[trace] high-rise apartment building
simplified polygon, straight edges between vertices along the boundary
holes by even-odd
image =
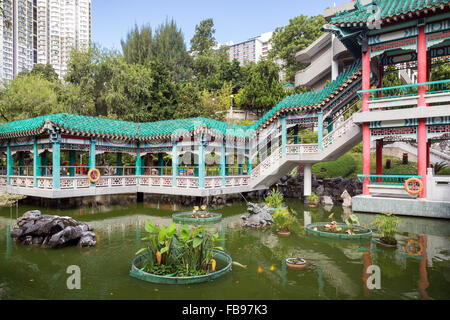
[[[0,17],[0,79],[11,79],[22,71],[31,69],[37,60],[36,41],[37,41],[36,28],[36,0],[3,0],[0,5],[3,9],[3,17]]]
[[[263,59],[267,58],[269,51],[273,48],[270,41],[274,32],[268,32],[256,37],[252,38],[246,41],[235,44],[232,43],[228,45],[229,47],[228,53],[230,60],[236,59],[242,65],[248,62],[254,62],[256,63]],[[285,72],[283,69],[283,62],[280,58],[275,61],[280,65],[281,70],[280,73],[280,80],[283,80],[285,76]]]
[[[1,67],[0,78],[5,79],[12,79],[23,70],[30,70],[35,63],[45,64],[50,63],[61,78],[67,70],[67,63],[72,49],[87,49],[91,42],[91,0],[3,0],[0,5],[4,8],[5,15],[4,19],[0,19],[0,63]]]

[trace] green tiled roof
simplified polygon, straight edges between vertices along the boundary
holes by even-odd
[[[357,75],[361,68],[361,64],[359,60],[339,75],[337,79],[321,90],[317,91],[290,95],[281,101],[258,121],[250,126],[231,125],[225,122],[201,117],[185,119],[178,119],[161,121],[149,123],[138,123],[98,117],[84,116],[64,113],[39,117],[0,124],[0,138],[37,135],[44,132],[46,124],[50,124],[62,133],[88,136],[109,137],[127,139],[143,139],[169,137],[173,134],[183,135],[205,129],[224,136],[237,137],[247,137],[277,117],[281,112],[295,110],[303,108],[308,109],[317,108],[338,89]]]
[[[389,18],[401,15],[412,13],[426,9],[430,9],[434,7],[438,7],[442,5],[449,5],[450,0],[376,0],[371,4],[362,6],[358,1],[355,10],[349,12],[345,10],[339,13],[331,19],[330,24],[340,25],[350,23],[365,23],[368,21],[372,14],[369,9],[374,5],[378,6],[380,14],[379,18],[383,20]]]

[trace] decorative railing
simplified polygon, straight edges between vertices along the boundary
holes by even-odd
[[[11,176],[11,186],[19,187],[24,188],[34,187],[34,179],[33,177],[21,176]]]
[[[322,143],[323,148],[325,149],[331,145],[332,145],[335,140],[336,142],[336,139],[341,137],[347,134],[349,130],[358,125],[353,122],[353,117],[349,117],[348,119],[343,122],[336,128],[330,133],[323,138]]]
[[[391,99],[394,100],[402,100],[406,99],[417,98],[419,94],[419,89],[424,87],[425,91],[425,95],[427,96],[446,93],[450,93],[450,80],[443,80],[437,81],[420,83],[397,86],[364,90],[358,91],[358,96],[362,99],[365,94],[369,95],[369,102],[374,102],[387,100]],[[383,108],[390,107],[389,103],[383,106],[382,107],[379,103],[374,106],[377,108]],[[392,107],[402,107],[402,104],[396,104]],[[411,105],[409,103],[404,105]]]
[[[408,179],[413,178],[422,178],[421,176],[415,175],[358,175],[358,181],[363,182],[368,182],[369,184],[378,185],[387,185],[404,186],[405,183]]]
[[[287,140],[288,144],[298,144],[302,145],[318,143],[318,135],[316,134],[312,134],[308,135],[289,135],[287,136]]]
[[[263,160],[255,169],[251,171],[251,179],[255,179],[260,176],[265,175],[265,173],[271,169],[273,165],[278,165],[278,161],[281,159],[282,155],[282,148],[280,147],[273,151],[271,155]]]
[[[53,178],[49,177],[39,177],[38,179],[37,177],[38,183],[38,188],[41,189],[53,189]]]
[[[314,154],[319,152],[319,149],[318,144],[304,144],[306,145],[298,144],[293,144],[291,145],[287,145],[286,148],[286,154],[290,155],[309,154]]]
[[[172,176],[173,170],[173,168],[172,167],[164,166],[152,166],[150,167],[141,167],[141,175],[144,176]]]
[[[139,178],[139,183],[141,186],[156,187],[172,187],[173,183],[173,180],[172,176],[144,176]]]

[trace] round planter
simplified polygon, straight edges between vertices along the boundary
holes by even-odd
[[[299,264],[298,263],[294,263],[291,261],[297,259],[295,258],[287,258],[285,261],[287,267],[293,269],[297,269],[297,270],[301,269],[305,269],[307,265],[305,260],[303,259],[299,259],[303,262]]]
[[[184,212],[180,213],[176,213],[172,215],[172,218],[175,223],[199,224],[207,224],[220,222],[222,218],[222,214],[216,213],[210,213],[208,214],[212,216],[211,217],[203,218],[192,218],[192,212]]]
[[[290,236],[291,234],[291,232],[289,231],[277,231],[277,234],[281,236]]]
[[[146,273],[135,266],[140,263],[144,259],[144,255],[141,255],[135,258],[132,263],[132,267],[129,274],[132,277],[145,281],[158,284],[180,284],[184,285],[201,283],[210,281],[216,279],[225,275],[230,271],[232,264],[232,258],[226,253],[218,250],[214,250],[214,254],[213,258],[219,261],[219,260],[225,262],[226,266],[220,270],[205,275],[189,277],[179,277],[163,276]]]
[[[385,247],[392,248],[397,248],[397,244],[393,245],[391,244],[387,244],[381,241],[381,239],[376,239],[375,241],[376,243]]]
[[[314,223],[306,226],[306,232],[310,234],[325,237],[331,238],[348,239],[366,239],[372,237],[372,233],[371,229],[366,228],[359,226],[352,227],[353,229],[362,233],[352,235],[339,233],[328,232],[319,230],[315,231],[314,228],[318,227],[322,227],[330,223],[327,222],[317,222],[319,223]],[[344,228],[348,228],[347,224],[341,223],[337,223],[337,226]]]

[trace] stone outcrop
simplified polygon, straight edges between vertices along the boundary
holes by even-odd
[[[347,190],[344,190],[344,191],[341,196],[342,200],[343,198],[343,202],[342,206],[345,207],[352,207],[352,198],[350,194],[349,194]]]
[[[42,215],[41,212],[36,210],[27,212],[21,217],[17,219],[17,227],[12,230],[10,234],[12,238],[25,245],[33,245],[40,246],[44,248],[59,248],[69,246],[91,247],[96,245],[96,235],[92,232],[94,228],[83,222],[79,222],[69,217],[63,217],[47,215]]]
[[[261,207],[256,204],[252,203],[248,203],[247,209],[249,214],[248,216],[242,216],[243,221],[242,225],[243,227],[258,228],[262,228],[266,226],[275,223],[270,213],[270,208],[266,205],[263,207]]]

